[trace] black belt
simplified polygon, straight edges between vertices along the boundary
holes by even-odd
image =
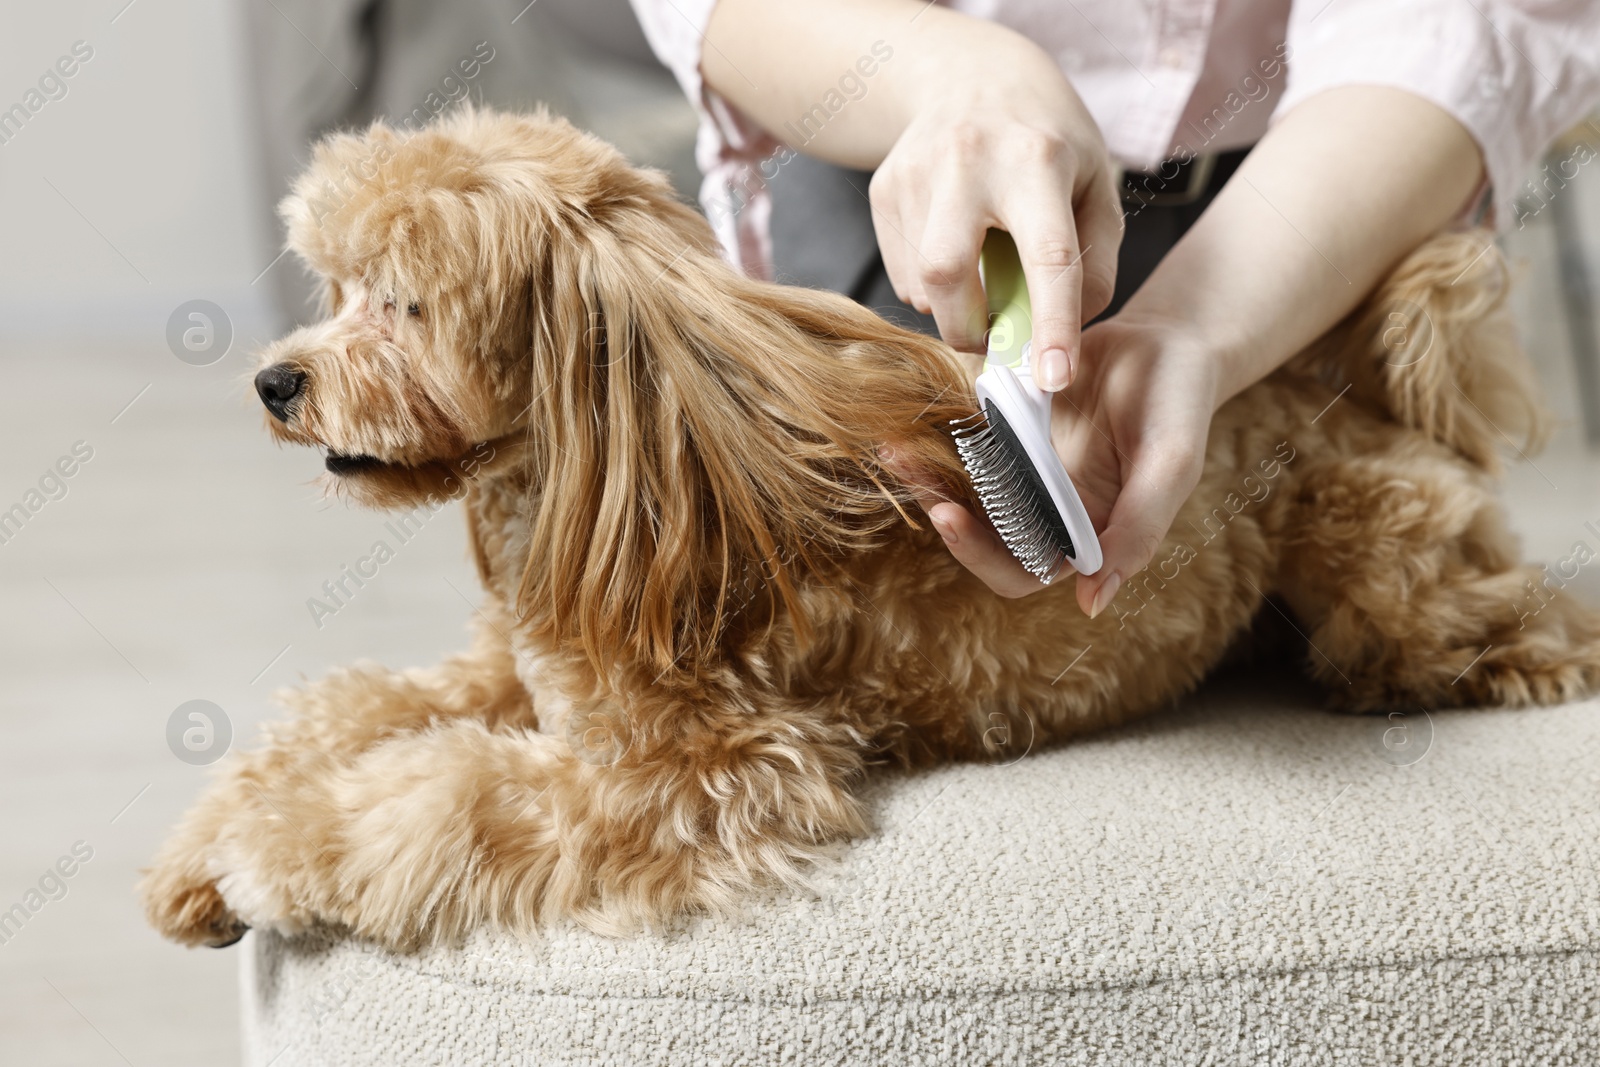
[[[1220,188],[1232,174],[1249,150],[1247,148],[1194,156],[1183,163],[1171,158],[1152,171],[1123,171],[1121,197],[1125,208],[1140,209],[1147,207],[1180,207],[1194,204]]]

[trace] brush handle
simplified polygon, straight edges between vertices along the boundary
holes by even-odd
[[[1030,298],[1018,251],[1010,233],[992,229],[987,232],[980,256],[980,272],[985,292],[989,315],[987,364],[1015,367],[1026,360],[1026,347],[1031,340],[1032,323]]]
[[[1022,386],[1039,429],[1048,437],[1052,403],[1051,396],[1035,386],[1030,366],[1031,340],[1031,303],[1019,252],[1010,233],[991,228],[987,233],[980,256],[981,274],[990,316],[986,368],[1002,366],[1011,368]]]

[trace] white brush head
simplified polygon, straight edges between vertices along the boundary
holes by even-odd
[[[1015,370],[1003,365],[990,365],[975,382],[981,413],[955,431],[956,446],[986,512],[1008,549],[1034,576],[1049,585],[1065,566],[1088,575],[1098,571],[1104,561],[1094,529],[1074,486],[1054,450],[1049,437],[1050,396],[1033,385],[1026,361]]]

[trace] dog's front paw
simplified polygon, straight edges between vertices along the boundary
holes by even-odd
[[[163,936],[187,946],[227,947],[240,940],[250,927],[229,908],[214,880],[204,877],[191,877],[179,870],[158,868],[147,873],[140,887],[149,923]]]

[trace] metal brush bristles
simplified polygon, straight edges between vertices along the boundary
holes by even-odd
[[[988,401],[984,409],[962,420],[952,420],[954,443],[990,521],[1011,553],[1028,571],[1046,585],[1051,583],[1075,552],[1065,526],[1026,453],[998,409]]]

